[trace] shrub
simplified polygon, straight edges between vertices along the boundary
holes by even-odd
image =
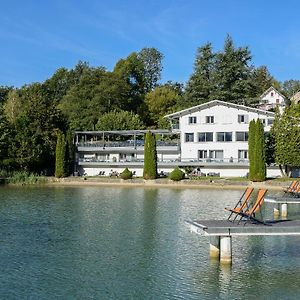
[[[126,169],[120,174],[120,177],[124,180],[132,179],[133,174],[132,173],[128,168],[124,168]]]
[[[185,176],[185,173],[178,167],[177,167],[170,173],[169,178],[174,181],[178,181],[182,180]]]

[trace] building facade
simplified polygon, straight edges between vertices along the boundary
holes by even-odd
[[[161,130],[153,131],[161,138],[157,138],[158,172],[170,173],[176,166],[193,169],[205,174],[217,174],[221,176],[246,176],[249,170],[248,149],[248,129],[250,120],[260,119],[264,125],[264,131],[268,133],[276,115],[272,112],[221,101],[215,100],[164,116],[169,119],[172,125],[172,131]],[[76,154],[76,161],[75,170],[81,174],[94,175],[108,175],[114,171],[120,173],[127,167],[138,176],[142,176],[143,172],[144,150],[144,143],[143,138],[146,131],[131,130],[133,131],[89,132],[76,132],[75,136]],[[269,177],[280,175],[278,167],[269,167],[267,172]]]

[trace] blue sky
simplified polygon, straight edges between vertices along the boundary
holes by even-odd
[[[58,0],[44,1],[32,0],[20,1],[14,0],[6,1],[2,0],[0,14],[0,85],[12,85],[17,87],[34,82],[41,82],[47,79],[60,67],[72,68],[79,60],[87,61],[93,66],[104,66],[110,71],[120,58],[124,58],[134,51],[138,51],[144,47],[155,47],[164,54],[162,81],[172,80],[184,83],[193,71],[193,64],[197,48],[207,42],[212,42],[215,51],[221,50],[227,33],[232,36],[236,46],[249,46],[255,66],[266,65],[275,78],[282,81],[290,79],[300,79],[300,1],[292,0],[283,1],[243,0],[176,0],[172,1],[116,0],[76,0],[70,1]]]

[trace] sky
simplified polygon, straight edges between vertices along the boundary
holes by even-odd
[[[73,68],[79,60],[88,62],[92,66],[103,66],[108,70],[112,70],[117,61],[135,51],[139,51],[145,47],[154,47],[164,54],[162,82],[170,80],[185,83],[193,71],[193,66],[197,48],[210,41],[215,51],[221,51],[227,34],[231,35],[236,47],[248,46],[253,57],[252,62],[257,67],[265,64],[273,76],[278,80],[300,79],[300,1],[294,0],[281,1],[277,0],[170,0],[166,1],[142,0],[55,0],[48,1],[34,0],[0,0],[0,86],[13,86],[18,87],[35,82],[42,82],[51,77],[58,68]]]

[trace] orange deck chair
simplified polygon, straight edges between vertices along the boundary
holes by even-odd
[[[293,180],[295,181],[292,181],[289,187],[284,190],[285,193],[291,193],[295,192],[295,191],[298,187],[299,186],[299,182],[297,180]]]
[[[239,213],[247,210],[248,208],[249,210],[250,201],[250,197],[254,189],[252,187],[248,187],[244,192],[243,194],[233,209],[227,208],[224,209],[230,211],[230,214],[228,218],[229,221],[234,221],[237,217]],[[233,215],[235,215],[234,216],[233,220],[230,220]]]
[[[239,222],[243,219],[244,219],[255,222],[264,224],[264,222],[256,217],[256,213],[260,212],[261,214],[261,208],[263,204],[265,195],[267,191],[267,189],[259,189],[256,201],[254,203],[250,208],[243,212],[240,212],[238,215],[240,216],[240,220],[237,222]]]

